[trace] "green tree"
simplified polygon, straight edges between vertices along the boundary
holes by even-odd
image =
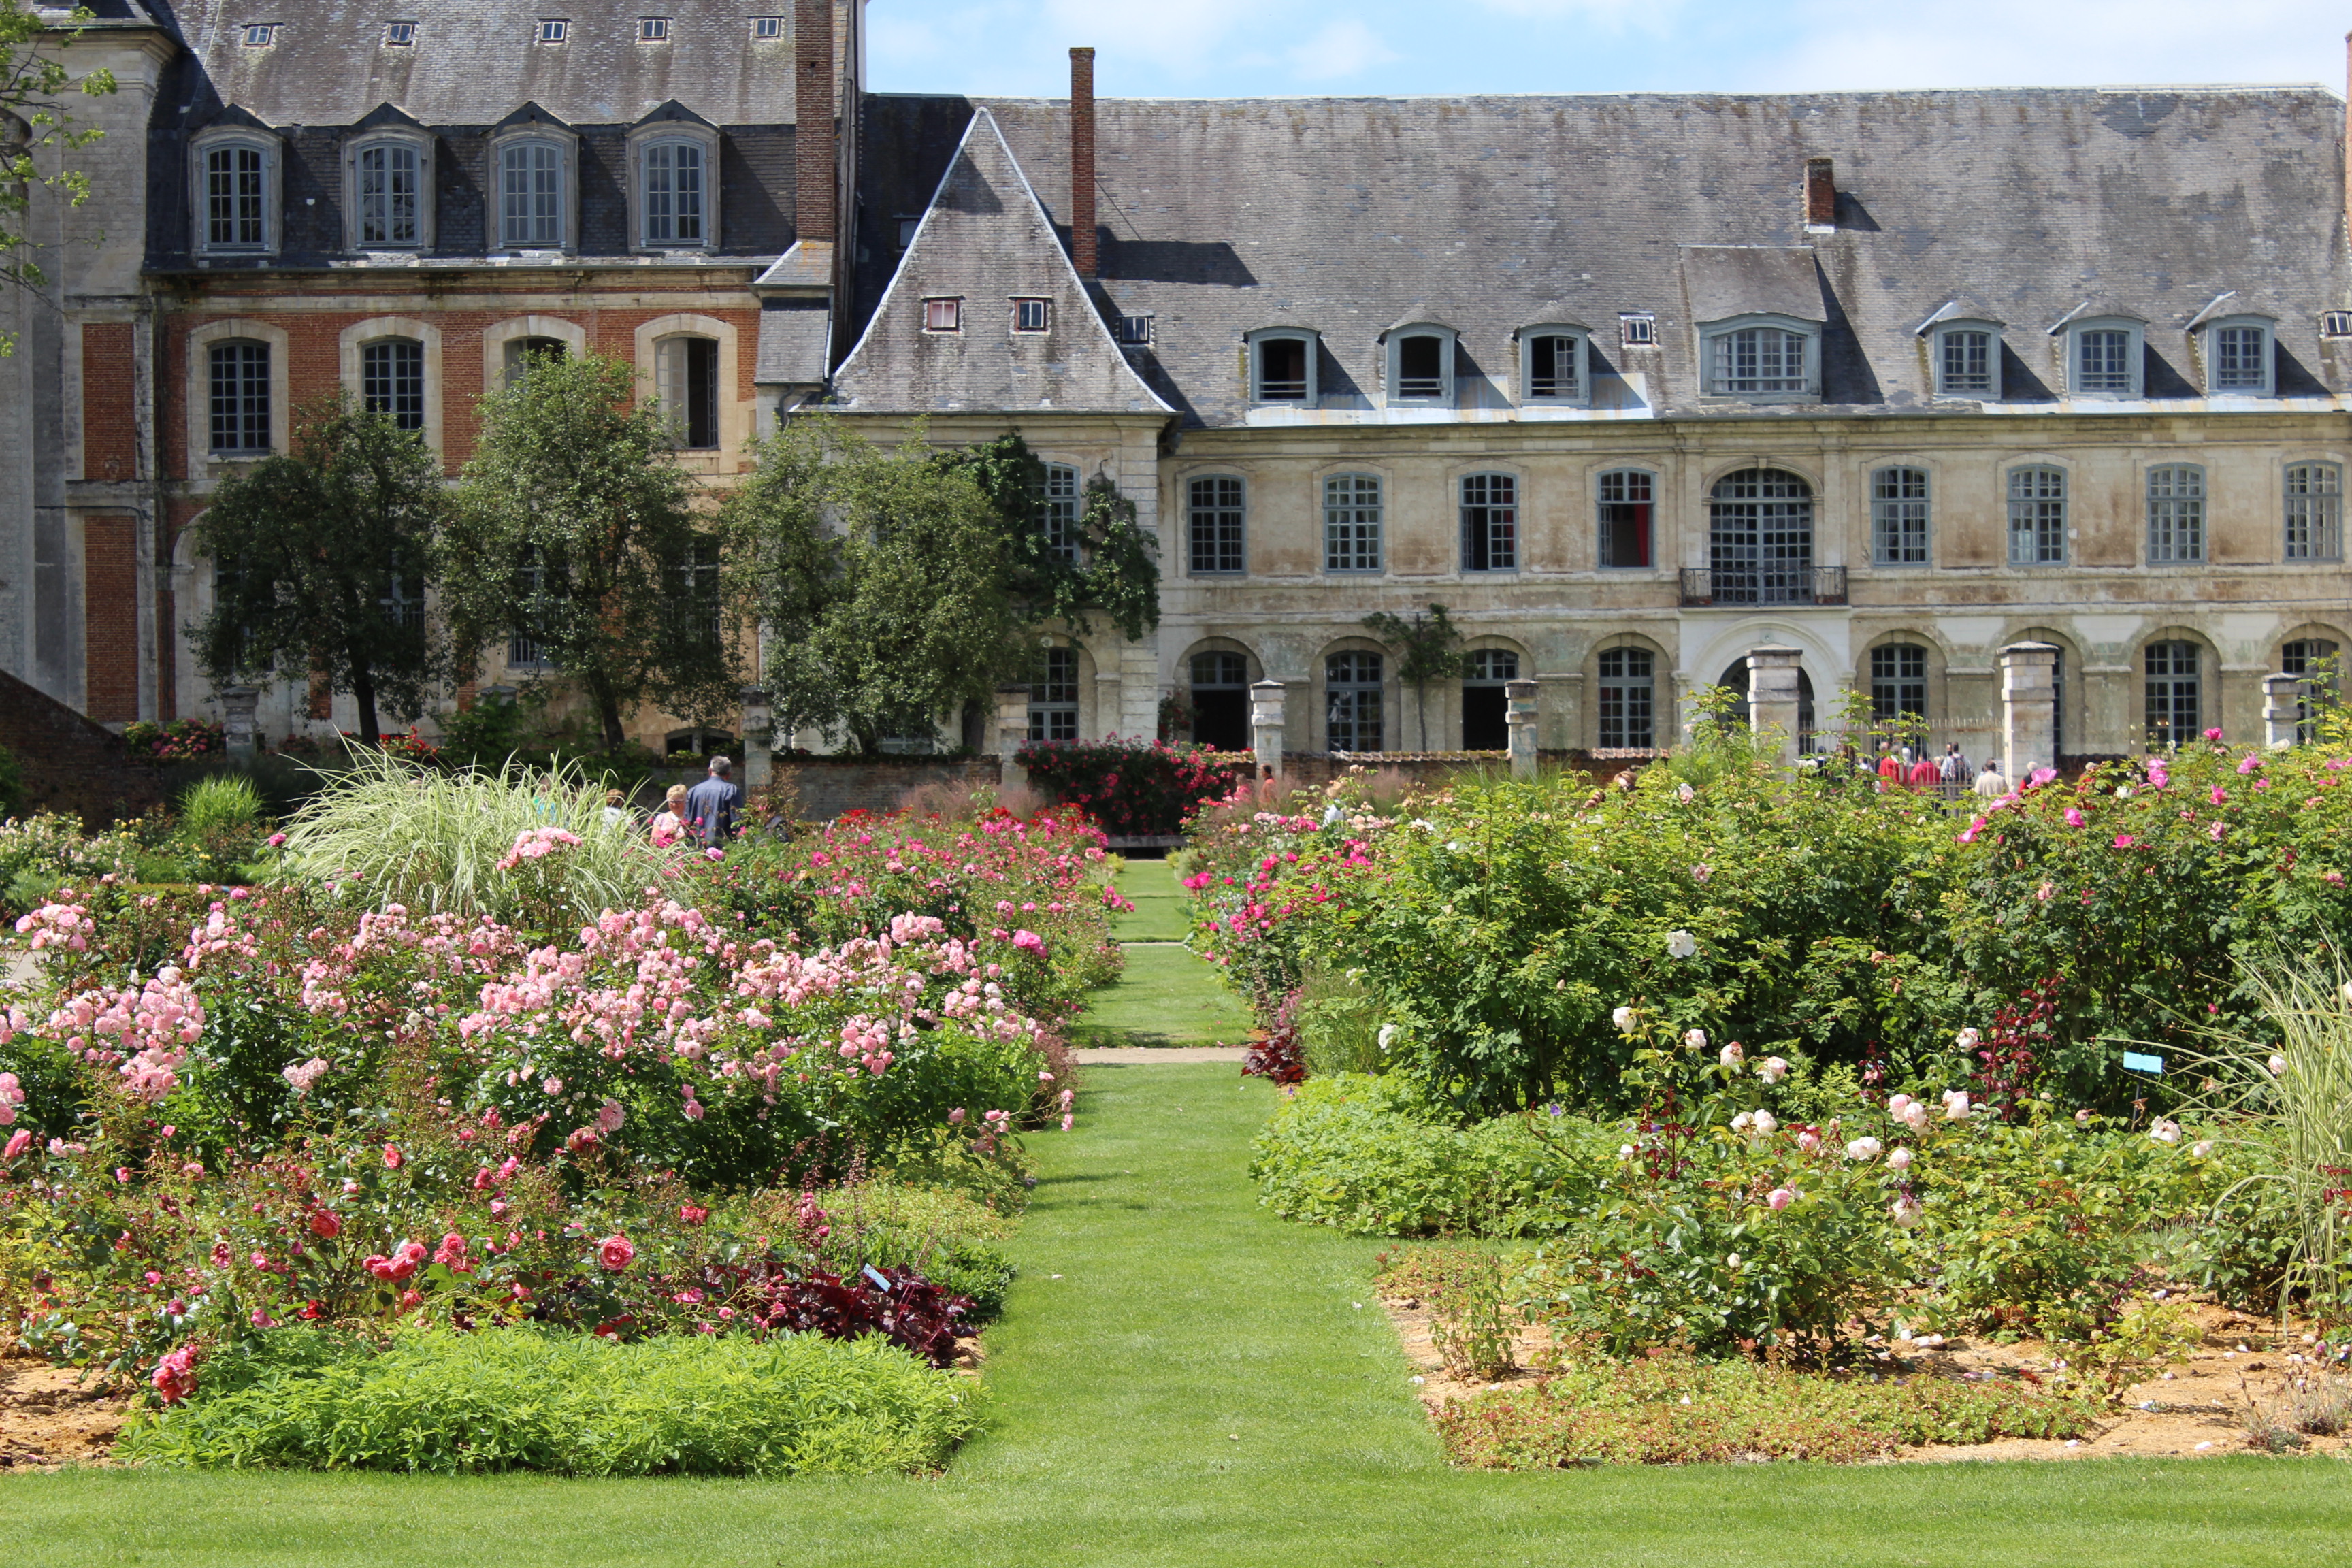
[[[1385,611],[1365,616],[1361,623],[1372,636],[1400,650],[1399,677],[1414,689],[1417,720],[1422,751],[1427,751],[1425,689],[1429,681],[1462,675],[1465,662],[1458,650],[1463,638],[1443,604],[1430,603],[1425,613],[1416,611],[1409,620]]]
[[[20,0],[0,0],[0,281],[28,289],[43,288],[48,279],[35,257],[26,222],[36,188],[47,188],[69,205],[79,206],[90,194],[87,174],[63,165],[58,154],[80,149],[104,134],[100,127],[75,129],[63,100],[69,90],[94,97],[114,93],[117,84],[109,70],[91,71],[76,79],[58,56],[93,15],[87,9],[76,9],[60,23],[26,7]],[[0,358],[14,353],[15,334],[0,331]]]
[[[209,678],[222,683],[276,665],[305,668],[356,700],[362,738],[379,739],[378,704],[402,715],[421,712],[427,687],[446,669],[446,647],[423,612],[425,574],[448,510],[442,477],[433,453],[390,417],[336,402],[304,410],[299,416],[292,454],[264,458],[248,472],[225,482],[194,528],[197,547],[217,568],[215,607],[194,630],[198,661]]]
[[[1138,521],[1136,508],[1108,478],[1097,474],[1085,484],[1078,499],[1075,526],[1059,531],[1048,526],[1045,467],[1017,432],[1008,432],[991,442],[949,453],[949,460],[970,468],[1008,526],[1012,574],[1008,586],[1018,614],[1031,626],[1058,621],[1081,637],[1092,634],[1094,615],[1101,614],[1129,640],[1138,640],[1159,624],[1157,541]]]
[[[608,748],[623,745],[625,713],[649,697],[668,711],[700,722],[719,717],[738,700],[739,666],[719,593],[718,534],[695,508],[698,486],[674,458],[675,435],[656,405],[631,406],[635,373],[624,360],[593,355],[579,360],[541,360],[506,390],[481,398],[482,437],[462,479],[443,558],[442,581],[461,664],[492,639],[526,636],[588,697]]]

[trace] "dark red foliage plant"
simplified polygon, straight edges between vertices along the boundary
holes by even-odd
[[[1990,1030],[1975,1046],[1972,1077],[1976,1084],[1975,1096],[2005,1120],[2016,1120],[2040,1071],[2040,1058],[2054,1038],[2061,978],[2050,975],[2025,988],[2018,1001],[1998,1009]]]

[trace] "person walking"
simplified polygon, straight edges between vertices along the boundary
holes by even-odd
[[[1997,760],[1989,756],[1972,785],[1974,793],[1990,799],[1997,799],[2010,794],[2010,784],[2000,773]]]
[[[686,820],[698,843],[707,848],[720,848],[734,837],[744,793],[730,780],[731,760],[722,753],[710,758],[708,777],[688,793]]]
[[[1937,792],[1946,801],[1957,801],[1966,790],[1969,782],[1969,769],[1957,742],[1948,742],[1944,753],[1937,762]]]
[[[1940,774],[1937,763],[1927,755],[1923,749],[1909,769],[1906,781],[1911,790],[1920,793],[1933,793],[1938,784]]]

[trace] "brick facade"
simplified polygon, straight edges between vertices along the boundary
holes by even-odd
[[[88,717],[101,723],[126,722],[139,718],[138,561],[136,520],[129,514],[107,512],[88,514],[84,522],[84,616]]]
[[[89,322],[81,328],[82,426],[82,478],[104,481],[125,481],[139,479],[137,400],[138,383],[134,328],[129,322]]]

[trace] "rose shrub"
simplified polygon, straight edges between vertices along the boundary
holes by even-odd
[[[1015,755],[1034,787],[1051,793],[1056,800],[1085,812],[1113,835],[1155,837],[1177,834],[1202,800],[1224,798],[1256,773],[1254,755],[1216,752],[1203,746],[1113,737],[1097,741],[1028,741]]]

